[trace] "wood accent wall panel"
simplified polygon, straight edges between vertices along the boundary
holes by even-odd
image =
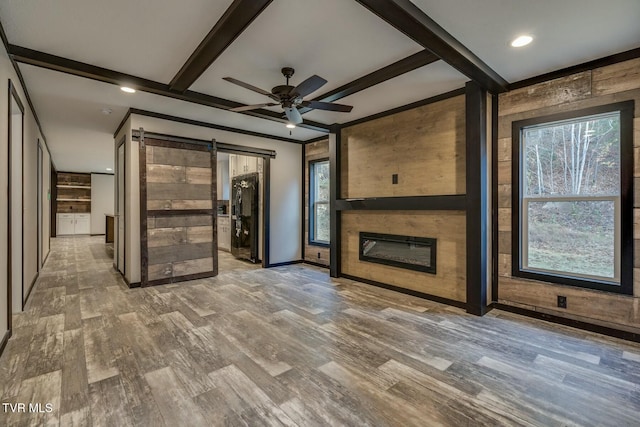
[[[304,183],[305,187],[304,206],[304,260],[323,265],[329,266],[330,262],[330,249],[326,247],[309,244],[309,209],[310,183],[309,179],[310,175],[309,162],[329,158],[329,140],[328,139],[319,141],[305,145],[305,174]]]
[[[342,129],[341,137],[342,157],[342,181],[341,198],[347,198],[442,195],[465,194],[465,96],[459,96]],[[398,184],[392,184],[392,174],[398,174]]]
[[[58,172],[58,181],[56,184],[56,196],[57,213],[90,213],[91,209],[91,174],[84,173]],[[73,188],[75,187],[85,187],[83,188]]]
[[[640,332],[640,233],[638,229],[640,214],[640,172],[639,158],[640,136],[640,58],[541,83],[502,94],[499,99],[498,169],[498,230],[499,302],[555,315],[636,332]],[[635,242],[634,283],[634,296],[628,296],[511,277],[511,220],[512,212],[511,199],[512,137],[511,133],[513,121],[619,102],[628,100],[635,100],[634,137],[635,156],[634,235]],[[568,309],[558,309],[557,304],[557,295],[567,296]]]
[[[159,141],[163,146],[156,146],[154,140],[146,140],[146,201],[147,211],[163,211],[154,213],[150,212],[147,218],[146,251],[149,282],[160,281],[168,282],[209,275],[215,275],[217,268],[217,250],[214,203],[216,188],[215,156],[208,150],[190,149],[184,143],[181,148],[166,146],[171,144],[165,141]],[[197,209],[201,212],[189,212]]]
[[[466,302],[466,217],[464,212],[450,211],[346,211],[342,213],[342,272],[348,275],[384,283],[440,297],[462,302]],[[361,231],[390,234],[437,238],[436,275],[368,262],[359,260],[359,235]]]

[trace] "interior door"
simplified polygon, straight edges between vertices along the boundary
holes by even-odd
[[[11,179],[10,199],[11,207],[11,250],[11,286],[12,308],[13,313],[21,312],[23,308],[23,299],[24,295],[23,280],[23,165],[23,119],[24,115],[22,105],[16,93],[13,90],[10,99],[10,131],[11,157],[10,161]]]
[[[116,255],[115,257],[117,270],[124,275],[125,273],[125,145],[124,141],[118,148],[117,163],[116,168],[117,172],[116,195],[116,210],[114,219],[116,223]]]
[[[37,225],[37,271],[40,271],[42,264],[42,248],[43,244],[42,225],[42,210],[43,174],[43,151],[39,140],[38,138],[37,155]]]
[[[141,285],[145,286],[215,276],[218,272],[216,213],[217,209],[217,155],[214,142],[207,145],[149,138],[142,135],[140,143],[141,227]]]

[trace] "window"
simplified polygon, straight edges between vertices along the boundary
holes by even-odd
[[[513,202],[513,276],[622,293],[632,293],[633,249],[633,176],[633,143],[632,138],[633,102],[627,102],[602,107],[517,122],[513,124],[514,147]]]
[[[309,244],[328,245],[330,240],[330,219],[329,200],[330,196],[329,179],[329,160],[319,160],[321,161],[310,162],[310,190],[309,198],[310,202],[309,211]]]

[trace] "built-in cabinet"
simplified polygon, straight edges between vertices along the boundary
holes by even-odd
[[[217,218],[218,242],[218,248],[228,251],[230,250],[231,235],[231,231],[230,220],[229,216],[220,216],[220,214]]]
[[[56,214],[56,235],[91,234],[91,226],[91,174],[63,172],[58,172],[56,186],[56,206],[55,210]]]
[[[229,163],[230,173],[231,177],[253,172],[259,172],[259,158],[257,157],[231,154],[229,157]]]
[[[57,213],[57,234],[60,235],[89,234],[90,234],[90,213]]]

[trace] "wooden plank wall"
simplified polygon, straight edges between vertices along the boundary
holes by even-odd
[[[341,138],[342,149],[341,198],[353,198],[465,194],[465,96],[460,96],[434,103],[342,129]],[[398,174],[398,184],[392,184],[392,174]]]
[[[310,174],[309,163],[312,161],[325,159],[329,159],[329,140],[328,139],[319,141],[305,145],[305,176],[304,183],[305,187],[304,208],[304,240],[305,244],[304,249],[304,259],[311,262],[328,266],[330,262],[330,251],[328,247],[313,245],[309,245],[309,214]]]
[[[388,284],[440,297],[462,302],[466,302],[466,223],[465,212],[459,211],[344,211],[342,215],[342,270],[344,274]],[[359,231],[433,238],[437,238],[437,247],[436,264],[437,274],[433,274],[368,262],[359,260]]]
[[[499,302],[555,315],[636,332],[640,332],[640,58],[583,72],[501,94],[499,100],[498,165],[498,224]],[[634,137],[635,164],[634,169],[635,184],[634,217],[635,259],[634,264],[634,296],[626,296],[511,277],[511,214],[512,122],[524,119],[618,102],[627,100],[635,100]],[[568,308],[564,309],[557,308],[557,295],[567,296]]]
[[[360,198],[465,194],[465,96],[459,96],[345,128],[341,134],[342,169],[341,198]],[[341,246],[342,273],[461,302],[466,302],[466,231],[465,213],[457,211],[402,211],[400,206],[396,211],[342,211]],[[367,262],[359,260],[359,234],[363,231],[431,238],[437,238],[437,275]],[[392,174],[398,174],[398,184],[392,184]]]
[[[147,236],[148,280],[176,279],[215,271],[215,212],[194,214],[188,214],[190,209],[212,210],[216,184],[210,152],[154,146],[147,143],[146,154],[147,211],[162,210],[172,213],[154,215],[150,213],[147,219]]]
[[[91,210],[91,174],[63,172],[58,172],[58,181],[56,185],[63,186],[57,189],[56,199],[57,213],[89,213]],[[86,186],[89,188],[63,188],[68,185],[77,186]],[[60,201],[57,199],[76,199],[72,201]]]

